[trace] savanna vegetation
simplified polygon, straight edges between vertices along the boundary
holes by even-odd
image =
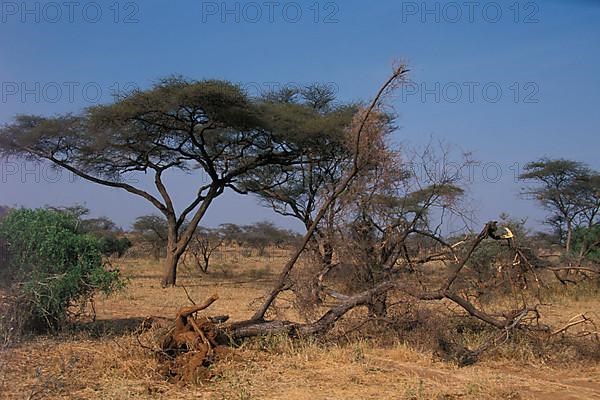
[[[106,218],[89,218],[85,208],[3,210],[0,222],[3,358],[0,386],[9,396],[103,398],[302,398],[312,386],[322,387],[323,398],[491,399],[592,398],[600,389],[600,335],[597,328],[600,285],[600,174],[578,161],[544,158],[527,163],[522,174],[523,196],[547,210],[547,231],[531,232],[524,221],[505,215],[477,226],[470,221],[463,170],[474,162],[469,154],[455,154],[450,146],[433,142],[419,149],[393,143],[396,117],[388,106],[389,96],[406,81],[408,70],[401,64],[368,102],[339,103],[330,89],[316,84],[302,89],[285,89],[253,99],[232,82],[165,79],[149,90],[133,92],[113,103],[58,117],[20,116],[0,130],[0,153],[6,156],[44,160],[100,185],[122,189],[151,203],[159,213],[138,217],[129,231],[122,230]],[[256,197],[266,208],[299,221],[304,230],[299,234],[265,222],[248,225],[202,226],[208,208],[226,190]],[[164,177],[172,170],[203,178],[196,195],[182,211],[176,209]],[[131,185],[125,177],[140,172],[152,176],[155,193]]]

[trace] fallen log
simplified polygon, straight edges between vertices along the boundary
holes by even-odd
[[[186,381],[209,377],[207,367],[217,359],[219,352],[226,348],[240,344],[243,340],[257,336],[286,335],[296,338],[306,336],[322,335],[330,331],[341,318],[355,308],[372,304],[373,299],[393,291],[402,296],[421,301],[449,301],[461,308],[465,313],[498,329],[506,336],[513,330],[522,325],[522,321],[530,314],[537,315],[537,307],[526,307],[499,315],[487,313],[454,287],[459,275],[478,246],[487,238],[495,239],[495,222],[489,222],[472,243],[464,259],[457,262],[446,279],[437,290],[425,290],[417,284],[403,280],[401,271],[391,271],[387,279],[372,288],[356,294],[339,296],[339,302],[327,310],[314,322],[304,323],[282,320],[265,320],[262,314],[248,320],[226,323],[227,316],[214,317],[204,316],[196,316],[198,312],[205,310],[218,299],[217,295],[211,296],[201,304],[182,308],[177,312],[173,328],[162,338],[160,356],[164,367],[164,375],[171,381]],[[490,346],[484,346],[479,351],[472,354],[473,358]]]

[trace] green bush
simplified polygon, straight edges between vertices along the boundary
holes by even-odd
[[[600,263],[600,224],[596,224],[591,227],[582,227],[574,230],[572,251],[576,254],[582,253],[583,256],[593,262]]]
[[[67,320],[70,307],[88,300],[97,292],[108,294],[124,285],[118,270],[107,270],[102,257],[99,239],[77,232],[79,220],[75,216],[47,209],[30,210],[24,209],[10,211],[0,222],[0,237],[5,243],[8,253],[8,262],[0,273],[6,277],[14,293],[19,325],[24,329],[38,331],[54,331],[61,328]]]
[[[124,237],[118,237],[112,234],[108,234],[103,236],[95,236],[98,238],[100,250],[102,254],[109,257],[115,255],[119,258],[123,256],[128,249],[131,248],[132,244],[128,238]]]

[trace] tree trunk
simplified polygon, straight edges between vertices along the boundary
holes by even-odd
[[[161,285],[163,288],[176,286],[177,266],[183,252],[178,252],[178,228],[177,228],[175,215],[173,212],[169,212],[166,216],[168,225],[167,240],[166,256],[163,273],[163,277],[161,281]]]
[[[177,266],[180,259],[181,255],[169,248],[167,251],[167,258],[166,256],[163,272],[163,277],[161,283],[162,287],[165,288],[171,286],[175,286],[176,282],[177,270]]]
[[[566,252],[568,253],[570,252],[572,237],[572,224],[569,220],[567,223],[567,229],[566,248]]]
[[[178,262],[185,252],[199,223],[212,201],[216,197],[221,193],[219,188],[212,187],[202,204],[193,217],[184,231],[180,233],[177,224],[174,212],[171,211],[167,216],[169,226],[167,252],[167,256],[164,269],[162,283],[162,287],[175,286],[176,282],[176,275]]]
[[[333,256],[333,247],[328,239],[323,244],[323,262],[324,266],[329,266],[332,264]]]
[[[184,252],[180,250],[178,240],[178,233],[174,218],[168,218],[169,224],[167,243],[166,256],[161,284],[163,288],[176,286],[177,269],[178,263]]]
[[[203,263],[201,267],[202,272],[206,273],[208,272],[209,264],[210,254],[204,254],[203,257]]]
[[[254,318],[250,320],[232,323],[225,327],[226,337],[230,340],[238,341],[249,337],[280,334],[286,334],[292,336],[315,335],[323,334],[330,330],[338,320],[351,310],[360,306],[369,306],[373,298],[384,295],[390,290],[396,286],[392,281],[385,281],[373,288],[349,297],[323,314],[318,320],[310,323],[297,323],[283,320],[268,321]]]

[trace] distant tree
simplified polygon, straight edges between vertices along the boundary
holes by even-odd
[[[579,226],[585,225],[589,227],[593,225],[597,219],[600,208],[600,178],[597,172],[592,170],[586,164],[570,160],[541,158],[542,159],[525,164],[524,171],[519,177],[524,180],[532,181],[533,185],[527,187],[522,190],[522,194],[537,201],[550,213],[546,222],[555,229],[561,238],[567,251],[571,251],[571,244],[574,230]]]
[[[600,220],[600,174],[596,171],[592,171],[587,175],[580,178],[579,183],[581,192],[582,212],[579,221],[579,226],[586,226],[587,228],[591,228],[596,225],[597,225]]]
[[[106,217],[99,217],[97,218],[85,219],[81,220],[80,229],[83,232],[94,236],[99,240],[101,252],[107,256],[113,256],[122,257],[125,253],[132,245],[131,241],[125,236],[121,228],[118,227],[113,221]]]
[[[204,273],[208,272],[210,264],[210,259],[213,254],[225,241],[225,237],[222,231],[218,229],[198,228],[189,246],[186,256],[192,259],[197,267]]]
[[[219,230],[224,237],[225,241],[230,244],[235,244],[239,246],[243,244],[244,240],[243,235],[244,237],[244,231],[241,226],[233,223],[227,223],[219,225]]]
[[[72,206],[46,206],[47,209],[64,213],[68,214],[74,217],[78,220],[82,220],[84,216],[90,215],[90,209],[84,205],[80,204],[76,204]]]
[[[113,234],[105,236],[99,238],[99,247],[102,254],[108,256],[108,257],[112,256],[121,257],[132,247],[132,243],[129,238],[125,237],[119,237]]]
[[[266,255],[266,248],[276,240],[275,236],[276,234],[275,227],[269,222],[243,226],[243,237],[245,245],[253,249],[257,250],[259,256],[263,256]]]
[[[165,254],[166,245],[168,241],[168,223],[164,217],[157,215],[147,215],[136,218],[132,228],[133,233],[138,235],[140,241],[148,245],[152,249],[152,253],[155,259],[157,260]]]
[[[310,135],[296,127],[296,113],[304,109],[272,100],[250,99],[239,86],[226,81],[211,80],[193,81],[177,78],[169,78],[161,81],[148,90],[131,92],[112,104],[91,107],[78,115],[68,114],[55,117],[20,115],[10,124],[0,128],[0,155],[47,161],[93,183],[124,190],[147,200],[163,215],[167,222],[166,257],[162,282],[163,286],[175,285],[177,264],[193,236],[195,230],[213,201],[227,188],[246,193],[238,187],[239,180],[249,173],[273,165],[292,165],[311,140],[327,134],[326,124],[313,130]],[[195,182],[204,182],[198,186],[196,196],[178,213],[173,203],[172,196],[165,183],[165,176],[171,171],[193,172],[198,170],[204,174],[203,179],[193,178]],[[152,175],[158,196],[125,178],[132,173],[143,173]]]
[[[0,217],[4,216],[5,215],[10,211],[10,207],[6,206],[0,205]]]
[[[86,232],[93,233],[118,233],[123,231],[111,220],[107,217],[99,217],[95,218],[85,219],[81,221],[81,229]]]
[[[282,247],[293,243],[298,237],[298,235],[288,230],[279,228],[271,222],[263,221],[242,227],[243,235],[242,233],[243,242],[248,246],[257,250],[260,256],[266,255],[266,248],[269,246],[273,246]]]

